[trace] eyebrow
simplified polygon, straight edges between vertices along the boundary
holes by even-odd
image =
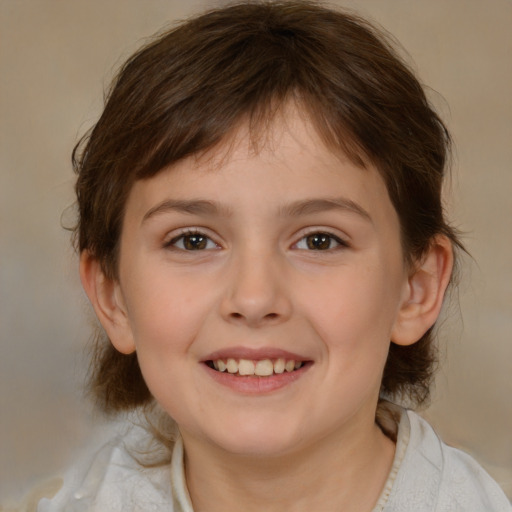
[[[142,220],[142,223],[155,215],[173,211],[194,215],[210,215],[229,214],[229,210],[216,203],[211,201],[198,199],[196,200],[181,200],[169,199],[160,203],[146,212]]]
[[[285,216],[298,216],[323,212],[333,210],[339,210],[354,213],[360,216],[369,222],[374,223],[369,213],[359,204],[349,199],[341,197],[335,198],[308,199],[297,201],[283,207],[280,213]]]
[[[354,213],[360,216],[366,220],[373,223],[371,216],[364,208],[357,203],[346,198],[339,197],[337,198],[319,198],[300,200],[284,206],[280,209],[280,216],[300,216],[334,210],[339,210]],[[183,200],[169,199],[160,203],[146,212],[141,223],[156,215],[172,211],[175,211],[192,215],[206,215],[210,216],[217,215],[230,215],[231,211],[230,209],[212,201],[199,199],[191,200]]]

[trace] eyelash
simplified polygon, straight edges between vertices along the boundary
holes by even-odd
[[[202,232],[198,230],[193,229],[189,229],[184,231],[164,244],[164,248],[166,248],[188,252],[217,249],[219,246],[209,236]],[[206,246],[192,249],[191,248],[187,249],[185,246],[181,247],[178,247],[178,242],[181,241],[184,243],[188,238],[189,240],[194,237],[201,238],[206,242]],[[208,247],[208,244],[214,244],[215,247]]]
[[[292,248],[306,251],[329,252],[349,247],[348,243],[340,237],[326,231],[313,231],[304,235],[296,242],[292,246]],[[166,248],[188,252],[217,249],[220,248],[207,234],[195,229],[188,229],[164,244],[165,249]],[[188,248],[184,245],[187,239],[190,241],[194,236],[202,240],[205,245],[193,248]],[[319,247],[311,247],[308,239],[316,236],[320,238],[319,243]],[[305,248],[299,246],[304,240],[307,245]],[[183,246],[179,248],[178,244],[181,240]],[[213,244],[215,247],[208,247],[209,244]],[[332,242],[336,244],[334,247],[331,246]],[[327,247],[322,247],[323,244],[327,244]]]
[[[346,241],[339,237],[331,233],[324,231],[318,230],[320,231],[313,231],[302,236],[300,240],[292,246],[298,249],[306,251],[329,252],[349,247],[349,245]],[[315,237],[320,237],[320,243],[324,243],[327,242],[329,246],[325,248],[312,248],[308,243],[308,238]],[[299,244],[304,241],[308,244],[307,248],[300,248]],[[337,244],[333,247],[330,246],[333,241]]]

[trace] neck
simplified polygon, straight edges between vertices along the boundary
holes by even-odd
[[[370,512],[377,501],[391,468],[394,452],[394,444],[382,432],[374,422],[365,429],[354,432],[348,443],[345,436],[330,435],[296,452],[273,457],[251,457],[222,452],[218,449],[208,449],[184,436],[186,451],[185,465],[188,489],[196,512],[212,512],[233,510],[233,504],[247,512],[264,510],[269,512],[284,511],[302,512],[311,510],[357,512]]]

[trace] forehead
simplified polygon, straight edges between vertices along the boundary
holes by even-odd
[[[288,108],[274,118],[266,130],[258,130],[256,138],[248,124],[240,124],[223,143],[203,153],[186,158],[163,170],[153,177],[136,182],[128,199],[127,216],[142,219],[146,218],[157,210],[161,210],[160,205],[193,200],[196,205],[214,204],[217,212],[233,214],[261,215],[275,216],[285,211],[299,213],[313,210],[290,207],[313,200],[327,207],[328,200],[342,203],[350,210],[362,212],[382,223],[389,223],[394,230],[398,224],[395,211],[390,201],[384,182],[374,166],[368,165],[364,168],[350,160],[344,153],[328,148],[305,114],[297,109]],[[202,208],[205,215],[215,210]]]
[[[228,131],[220,142],[192,156],[188,163],[195,161],[198,167],[221,167],[230,160],[247,156],[278,159],[286,154],[287,148],[293,146],[293,151],[297,150],[311,152],[315,151],[320,155],[327,155],[338,158],[343,162],[350,160],[353,164],[363,169],[371,164],[363,149],[354,140],[354,136],[348,133],[339,141],[324,116],[316,111],[316,106],[308,103],[299,97],[293,97],[280,103],[276,101],[272,105],[263,106],[262,110],[243,115]]]

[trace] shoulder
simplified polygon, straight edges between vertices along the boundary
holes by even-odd
[[[400,429],[409,427],[409,437],[406,451],[400,468],[398,472],[390,501],[395,504],[387,510],[397,512],[408,510],[446,512],[512,512],[512,507],[500,487],[471,456],[442,442],[430,425],[416,413],[407,410],[402,417]]]
[[[138,504],[144,503],[144,510],[150,512],[165,509],[172,512],[173,508],[169,508],[172,498],[169,484],[170,478],[169,465],[154,467],[144,467],[138,460],[138,455],[144,457],[144,447],[150,446],[151,438],[144,429],[132,425],[122,429],[95,450],[90,450],[66,472],[63,485],[53,498],[40,500],[36,512],[64,512],[81,511],[96,512],[113,511],[134,512],[138,510]]]

